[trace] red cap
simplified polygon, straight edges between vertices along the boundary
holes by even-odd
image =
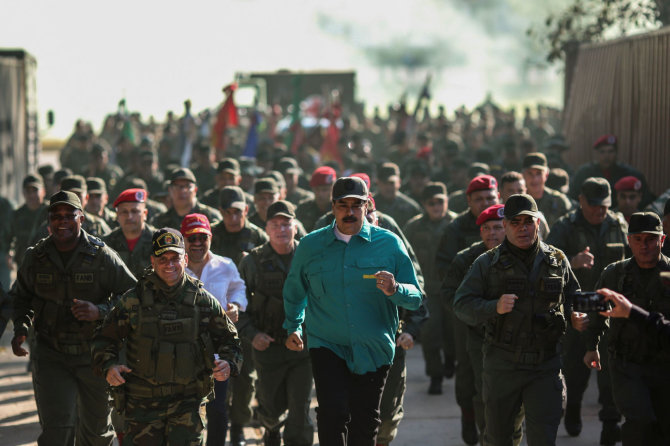
[[[498,204],[489,207],[480,214],[476,221],[476,225],[480,226],[484,223],[490,220],[502,220],[504,217],[504,204]]]
[[[198,233],[206,234],[211,236],[212,234],[210,224],[208,219],[206,215],[200,214],[195,213],[186,215],[183,220],[181,226],[181,232],[185,238],[186,237]]]
[[[368,188],[369,189],[370,189],[371,183],[369,175],[365,173],[354,173],[350,175],[352,177],[356,177],[362,179],[366,184]]]
[[[595,149],[605,145],[610,145],[615,146],[617,143],[617,137],[614,135],[609,134],[605,134],[600,137],[594,142],[593,147]]]
[[[127,189],[120,193],[114,202],[112,207],[118,207],[119,204],[125,202],[137,202],[142,203],[146,201],[147,195],[146,190],[139,188],[135,188],[131,189]]]
[[[633,176],[627,176],[622,178],[615,183],[614,188],[617,191],[637,191],[641,190],[642,185],[641,181],[637,178]]]
[[[468,187],[466,191],[466,195],[476,191],[485,190],[497,190],[497,181],[494,176],[488,175],[479,175],[471,180]]]
[[[332,167],[328,166],[323,166],[316,168],[311,177],[310,183],[310,187],[313,187],[325,185],[331,185],[335,183],[336,177],[336,172]]]

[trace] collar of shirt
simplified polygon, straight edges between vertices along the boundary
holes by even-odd
[[[370,224],[364,219],[363,225],[361,229],[358,234],[352,235],[351,237],[357,236],[363,239],[368,242],[372,241],[371,240]],[[329,236],[328,241],[328,245],[340,239],[335,235],[335,229],[337,221],[334,219],[330,226],[331,230],[328,232]]]

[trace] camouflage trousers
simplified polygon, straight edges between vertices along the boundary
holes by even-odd
[[[203,430],[205,425],[201,411],[202,399],[194,397],[174,397],[167,401],[161,400],[136,399],[132,397],[128,397],[125,410],[126,430],[122,445],[203,445]]]
[[[395,439],[400,422],[403,418],[404,414],[403,405],[404,395],[406,388],[406,351],[400,347],[396,347],[394,359],[388,374],[382,395],[380,407],[380,415],[381,423],[377,437],[377,444],[389,444]]]

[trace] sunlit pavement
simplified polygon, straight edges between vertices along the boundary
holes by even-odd
[[[392,444],[396,446],[440,446],[463,445],[460,435],[460,410],[455,403],[453,379],[444,381],[443,395],[435,396],[427,396],[428,379],[423,373],[423,361],[419,345],[408,352],[408,387],[405,399],[405,417],[401,424],[397,438]],[[0,341],[0,446],[35,445],[39,430],[39,424],[34,401],[30,374],[26,372],[27,359],[14,357],[9,346],[10,333],[6,332]],[[598,445],[601,424],[597,421],[597,388],[594,375],[586,394],[583,412],[584,430],[578,438],[569,437],[561,424],[558,434],[558,445]],[[246,428],[247,445],[260,445],[262,433],[260,429]],[[315,435],[315,446],[319,442]]]

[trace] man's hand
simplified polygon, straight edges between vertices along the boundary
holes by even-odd
[[[215,366],[213,370],[213,376],[215,380],[220,381],[225,381],[229,379],[231,370],[230,365],[227,360],[215,359]]]
[[[303,351],[304,347],[303,341],[301,336],[298,332],[294,332],[289,335],[285,343],[286,348],[293,351]]]
[[[504,314],[508,313],[512,311],[515,304],[515,302],[518,298],[518,296],[514,294],[504,294],[497,300],[496,310],[498,314]]]
[[[100,315],[98,307],[92,303],[88,301],[73,299],[71,310],[76,319],[82,321],[93,321],[98,320]]]
[[[375,273],[376,279],[376,284],[377,288],[381,290],[385,295],[389,296],[393,295],[396,291],[396,282],[394,277],[392,273],[385,271],[380,271]]]
[[[599,371],[601,370],[600,357],[599,352],[596,350],[592,351],[587,351],[584,356],[583,360],[585,364],[588,368],[593,368]]]
[[[276,340],[264,332],[258,332],[254,337],[252,341],[252,345],[256,350],[263,351],[267,349],[271,343]]]
[[[20,335],[14,337],[11,341],[12,350],[15,355],[21,357],[28,355],[28,351],[21,346],[26,341],[26,335]]]
[[[590,248],[587,246],[584,250],[580,252],[575,256],[572,259],[570,263],[573,269],[579,269],[583,268],[588,269],[592,268],[594,265],[594,256],[590,252]]]
[[[571,323],[573,328],[578,331],[582,332],[586,330],[590,321],[587,313],[579,312],[573,312],[571,316]]]
[[[235,303],[228,303],[227,306],[226,310],[226,314],[230,320],[234,323],[238,322],[239,316],[239,306]]]
[[[402,333],[396,340],[396,345],[401,347],[405,350],[407,350],[411,349],[414,345],[414,339],[412,335],[408,333]]]
[[[621,294],[606,288],[597,290],[597,293],[603,295],[605,301],[609,301],[613,303],[614,307],[607,311],[599,312],[600,315],[607,317],[624,318],[628,318],[630,315],[632,304],[626,297]]]
[[[116,365],[109,368],[106,374],[106,379],[108,383],[112,386],[118,386],[124,384],[126,381],[121,374],[128,373],[132,371],[131,369],[124,365]]]

